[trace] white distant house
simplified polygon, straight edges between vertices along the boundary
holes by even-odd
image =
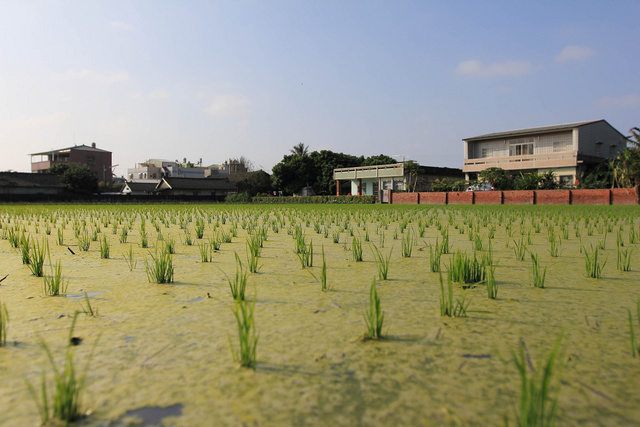
[[[394,164],[380,165],[358,167],[338,168],[334,169],[334,179],[336,182],[336,194],[340,195],[341,182],[346,181],[350,181],[351,185],[350,195],[374,195],[378,196],[380,190],[391,190],[400,191],[405,190],[405,180],[404,163],[398,163]]]
[[[464,139],[464,162],[463,171],[467,180],[477,179],[478,173],[490,167],[498,167],[508,171],[527,173],[533,172],[544,173],[552,171],[562,186],[572,185],[581,173],[618,155],[625,146],[624,136],[604,120],[598,120],[506,131],[487,134]]]
[[[138,181],[159,182],[163,177],[182,178],[206,178],[217,175],[229,175],[246,172],[244,165],[231,161],[226,161],[221,165],[216,164],[202,167],[202,159],[196,164],[190,162],[185,158],[183,162],[158,159],[150,159],[144,162],[137,164],[135,168],[129,168],[127,171],[127,181]]]

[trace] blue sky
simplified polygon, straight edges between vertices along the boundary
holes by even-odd
[[[314,150],[325,149],[355,155],[400,155],[428,166],[462,167],[462,138],[491,132],[604,118],[621,132],[640,125],[640,36],[636,25],[640,1],[332,1],[90,1],[0,1],[0,140],[2,147],[0,170],[30,171],[30,153],[94,142],[101,148],[112,151],[117,175],[150,158],[200,160],[206,165],[242,155],[267,172],[300,141]]]

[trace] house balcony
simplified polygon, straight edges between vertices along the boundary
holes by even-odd
[[[464,160],[463,172],[467,173],[472,172],[479,172],[491,167],[498,167],[507,170],[517,170],[538,169],[568,167],[573,167],[577,166],[577,151],[564,153],[531,155],[502,157],[493,157],[469,159]]]
[[[340,168],[334,169],[334,180],[349,180],[369,178],[396,178],[404,176],[404,163],[396,163],[398,164],[366,166],[362,167]]]

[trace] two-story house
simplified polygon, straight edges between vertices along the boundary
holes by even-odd
[[[464,162],[463,171],[467,180],[476,179],[479,172],[490,167],[498,167],[513,173],[529,173],[533,172],[544,173],[552,170],[562,186],[569,186],[574,184],[581,173],[618,155],[625,146],[624,136],[604,120],[597,120],[492,133],[464,139]]]
[[[53,149],[48,151],[31,154],[31,169],[32,173],[45,173],[52,165],[60,163],[75,163],[87,165],[91,170],[97,174],[99,180],[108,183],[112,182],[112,153],[109,151],[98,149],[94,141],[90,146],[83,145],[70,147],[61,149]]]

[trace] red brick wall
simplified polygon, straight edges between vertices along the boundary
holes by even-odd
[[[474,193],[474,204],[502,204],[502,191],[479,191]]]
[[[536,204],[543,205],[555,205],[570,204],[571,196],[570,190],[538,190],[534,192],[536,198],[535,200]]]
[[[576,190],[571,190],[571,204],[578,205],[610,205],[610,189],[578,189]]]
[[[449,192],[447,194],[448,200],[448,204],[473,204],[473,192]]]
[[[611,189],[611,204],[616,205],[631,205],[638,204],[639,200],[638,193],[638,186],[630,189]]]
[[[419,193],[398,193],[392,192],[392,204],[418,204],[419,198]]]
[[[447,192],[419,192],[419,204],[447,204]]]
[[[448,192],[392,193],[392,203],[397,204],[511,204],[532,204],[549,205],[553,204],[600,205],[614,204],[619,205],[635,205],[640,204],[640,189],[637,187],[632,189],[560,190],[531,190],[517,191],[459,192]]]
[[[534,204],[535,195],[533,190],[523,190],[519,191],[503,191],[503,204]]]

